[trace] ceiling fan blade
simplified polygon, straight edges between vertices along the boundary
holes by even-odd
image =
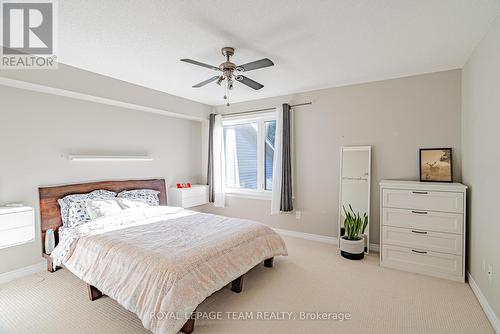
[[[236,80],[256,90],[258,90],[264,87],[265,86],[247,77],[242,75],[239,75],[235,77]]]
[[[207,84],[217,80],[219,77],[220,76],[215,76],[213,77],[208,79],[197,84],[191,87],[196,88],[197,88],[207,85]]]
[[[196,65],[201,66],[207,68],[213,69],[214,70],[219,71],[219,68],[211,65],[200,62],[194,60],[188,59],[181,59],[181,61]]]
[[[247,72],[253,70],[271,66],[275,65],[274,64],[270,59],[266,58],[260,60],[248,63],[243,65],[237,66],[238,70]]]

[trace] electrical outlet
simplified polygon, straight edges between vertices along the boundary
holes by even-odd
[[[482,271],[485,272],[486,272],[486,261],[484,257],[482,260]]]
[[[492,279],[493,273],[492,265],[490,263],[488,266],[488,273],[487,271],[489,281],[493,280]]]
[[[296,218],[297,219],[299,219],[297,220],[301,219],[301,216],[302,212],[301,211],[297,211],[295,212]]]

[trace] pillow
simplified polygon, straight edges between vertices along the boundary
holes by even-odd
[[[91,219],[94,219],[116,213],[122,211],[122,208],[116,199],[110,199],[106,200],[86,200],[85,203],[87,212]]]
[[[117,202],[118,202],[122,209],[137,208],[143,207],[147,207],[150,205],[143,200],[133,200],[125,198],[117,198]]]
[[[146,202],[148,205],[153,206],[158,206],[159,204],[159,196],[158,198],[159,191],[154,190],[150,189],[139,189],[135,190],[129,190],[120,192],[117,197],[120,198],[124,198],[136,201],[140,200]]]
[[[91,220],[91,218],[87,211],[86,205],[85,201],[81,201],[77,202],[69,202],[68,216],[66,226],[69,227],[75,227],[79,225],[83,224]]]
[[[116,193],[111,191],[103,190],[96,190],[89,193],[83,194],[74,194],[68,195],[58,200],[60,208],[62,221],[64,226],[66,226],[68,222],[70,203],[75,202],[83,202],[88,199],[96,199],[94,200],[103,199],[110,199],[116,197]]]

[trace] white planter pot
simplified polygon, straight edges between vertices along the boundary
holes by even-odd
[[[359,260],[364,258],[364,253],[365,243],[364,238],[359,238],[356,240],[349,240],[342,237],[340,243],[341,255],[346,258],[353,260]]]
[[[367,252],[368,248],[367,249],[368,245],[368,236],[365,234],[361,234],[361,236],[364,240],[364,251]]]

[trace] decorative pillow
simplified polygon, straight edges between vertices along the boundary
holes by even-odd
[[[120,198],[124,198],[136,201],[140,200],[146,202],[148,205],[153,206],[158,206],[159,204],[159,196],[158,198],[159,191],[154,190],[150,189],[139,189],[135,190],[129,190],[120,192],[117,197]]]
[[[86,200],[85,204],[88,214],[92,220],[94,219],[116,213],[122,211],[122,208],[116,199],[110,199],[106,200]]]
[[[111,191],[103,190],[96,190],[89,193],[83,194],[76,194],[68,195],[58,200],[60,208],[62,221],[64,226],[66,226],[68,221],[69,210],[69,206],[71,202],[83,202],[88,199],[98,200],[110,199],[116,197],[116,193]]]
[[[66,226],[69,227],[75,227],[79,225],[83,224],[91,220],[91,218],[87,211],[86,205],[85,201],[81,201],[77,202],[70,202],[69,206],[67,223]]]
[[[125,198],[117,198],[117,202],[118,202],[122,209],[136,208],[143,207],[147,207],[150,205],[143,200],[132,200]]]

